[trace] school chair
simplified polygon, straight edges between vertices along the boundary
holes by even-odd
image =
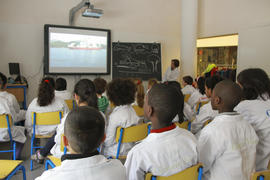
[[[181,123],[177,122],[174,123],[180,128],[187,129],[189,132],[191,129],[191,122],[189,121],[185,121]]]
[[[63,112],[61,111],[55,111],[57,112],[52,112],[40,113],[32,112],[32,120],[33,130],[31,141],[31,157],[34,153],[34,150],[36,153],[36,149],[39,149],[43,147],[41,146],[34,146],[34,141],[36,138],[40,139],[45,138],[49,138],[53,135],[37,135],[36,132],[36,125],[40,125],[38,126],[45,125],[56,125],[60,124],[62,118]],[[31,160],[30,163],[30,169],[32,172],[33,166],[33,160]]]
[[[26,175],[24,166],[22,164],[23,161],[13,160],[0,160],[0,179],[10,180],[13,175],[16,174],[17,171],[22,170],[23,176],[23,180],[26,180]]]
[[[138,117],[144,117],[144,109],[138,106],[138,105],[134,105],[132,106],[136,113]]]
[[[11,130],[12,123],[12,119],[11,115],[7,114],[3,114],[1,115],[0,116],[0,128],[6,128],[8,132],[10,140],[11,149],[7,150],[1,150],[0,153],[8,152],[12,152],[13,154],[13,160],[16,160],[16,143],[14,140],[13,142]]]
[[[49,165],[53,168],[61,165],[61,159],[53,156],[51,155],[46,157],[49,159],[46,160],[45,165],[45,170],[48,170]],[[60,149],[62,153],[63,151],[65,155],[67,153],[67,149],[65,145],[64,147],[63,138],[63,133],[61,136],[61,144]]]
[[[150,173],[147,173],[145,179],[146,180],[200,180],[202,179],[203,167],[202,163],[198,163],[198,164],[184,170],[176,174],[169,176],[155,176]]]
[[[189,98],[190,98],[191,94],[187,94],[185,95],[184,96],[184,102],[188,102]]]
[[[254,172],[251,177],[251,180],[270,180],[270,170],[265,170],[267,171],[262,171]]]
[[[65,100],[65,102],[67,105],[69,109],[69,110],[73,110],[75,108],[76,104],[75,100],[71,99],[67,99],[69,100]]]
[[[200,111],[200,108],[204,105],[208,103],[210,101],[201,101],[203,102],[198,102],[196,105],[196,115],[198,115]]]
[[[127,157],[125,156],[119,156],[120,152],[121,144],[124,143],[137,142],[142,140],[147,137],[149,130],[149,128],[150,124],[144,123],[138,125],[125,128],[121,127],[118,127],[116,133],[116,137],[115,139],[118,144],[116,157],[112,157],[114,158],[119,159],[124,159]]]

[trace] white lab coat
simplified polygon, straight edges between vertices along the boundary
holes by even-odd
[[[24,110],[20,110],[20,105],[19,105],[17,100],[15,96],[12,94],[6,91],[0,91],[0,97],[1,97],[5,98],[8,102],[9,106],[10,109],[14,109],[14,112],[17,114],[16,117],[13,118],[14,122],[18,122],[25,119],[25,115],[26,111]]]
[[[245,120],[249,122],[255,130],[259,138],[259,143],[257,147],[256,162],[256,170],[259,171],[267,170],[268,163],[270,159],[270,99],[269,99],[265,101],[259,98],[260,99],[254,100],[245,100],[239,103],[235,108],[235,110],[243,116]]]
[[[208,102],[208,103],[201,107],[199,113],[191,124],[191,131],[194,135],[195,133],[198,138],[200,131],[203,127],[205,122],[208,120],[213,120],[216,116],[218,113],[218,111],[212,109],[211,102],[212,101]]]
[[[126,180],[125,168],[124,167],[119,160],[113,159],[108,159],[101,155],[96,155],[91,157],[78,159],[68,160],[68,159],[63,161],[61,165],[52,169],[46,171],[39,177],[35,179],[37,180],[72,180],[76,179],[81,180]]]
[[[27,129],[28,133],[31,133],[32,135],[32,112],[36,112],[40,113],[49,112],[62,111],[64,112],[63,117],[69,110],[66,104],[63,99],[56,97],[55,97],[51,104],[50,104],[46,106],[39,106],[37,102],[37,98],[34,99],[29,106],[27,111],[26,113],[26,117],[25,126]],[[41,126],[36,126],[36,134],[41,135],[53,135],[57,127],[57,125],[43,125]]]
[[[135,111],[131,105],[123,105],[119,106],[116,106],[113,110],[109,117],[108,121],[108,125],[106,129],[106,138],[103,144],[102,151],[103,154],[108,157],[109,156],[116,156],[118,143],[117,144],[115,140],[117,127],[121,127],[126,128],[138,124],[140,120],[141,119],[137,116]],[[128,151],[134,146],[134,143],[122,143],[121,146],[120,151],[120,155],[127,155]]]
[[[178,68],[176,68],[173,70],[171,70],[171,66],[170,68],[169,66],[165,73],[162,79],[162,82],[171,81],[178,81],[179,76],[180,72],[179,72]]]
[[[186,130],[179,128],[177,125],[174,129],[160,133],[152,133],[148,135],[146,139],[145,139],[134,147],[131,150],[128,154],[125,164],[128,180],[141,180],[145,179],[145,174],[150,172],[154,175],[161,176],[169,176],[177,173],[198,163],[198,159],[197,146],[197,141],[193,134]]]
[[[26,141],[26,137],[24,133],[25,129],[24,127],[18,126],[14,126],[13,123],[9,125],[11,125],[11,132],[13,140],[17,142],[23,143]],[[8,102],[5,98],[1,97],[0,98],[0,114],[10,114],[12,117],[12,122],[15,122],[13,120],[15,117],[16,119],[16,114],[13,108],[11,106],[11,109]],[[5,142],[10,141],[10,138],[8,133],[8,129],[6,128],[0,128],[0,140],[1,142]]]
[[[249,180],[251,175],[255,170],[256,146],[258,142],[258,138],[254,130],[251,125],[238,114],[235,111],[230,113],[222,113],[216,116],[214,120],[202,130],[198,141],[199,157],[199,161],[203,163],[204,167],[203,171],[205,180]]]
[[[59,91],[55,90],[55,97],[58,97],[64,100],[66,100],[73,99],[73,98],[72,94],[68,91],[67,90]]]
[[[181,90],[183,94],[184,95],[189,94],[193,94],[191,93],[195,92],[195,88],[191,85],[186,85],[186,86],[181,89]]]
[[[193,109],[195,105],[196,108],[196,105],[199,101],[202,96],[203,98],[203,96],[199,91],[198,89],[194,89],[196,90],[191,94],[190,98],[189,98],[187,103],[191,106],[192,110]]]
[[[64,135],[64,126],[66,118],[68,114],[68,113],[61,119],[61,123],[57,126],[56,133],[54,140],[55,144],[51,150],[50,151],[50,152],[54,157],[61,158],[61,156],[65,153],[61,151],[61,144],[62,138],[61,140],[63,133]],[[106,123],[105,116],[102,112],[101,112],[100,112],[104,118],[104,119]]]

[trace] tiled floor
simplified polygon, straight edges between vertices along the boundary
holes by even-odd
[[[30,171],[30,140],[29,136],[24,146],[21,156],[22,156],[23,164],[26,170],[26,172],[27,180],[33,180],[37,177],[41,175],[45,168],[43,167],[45,166],[40,164],[34,163],[33,170],[34,171]],[[15,175],[13,176],[12,180],[21,180],[23,179],[22,172],[20,171]],[[0,153],[0,159],[11,159],[11,153]],[[9,144],[4,143],[0,143],[1,150],[2,149],[6,147],[8,148],[9,146]],[[43,141],[42,144],[44,143]]]

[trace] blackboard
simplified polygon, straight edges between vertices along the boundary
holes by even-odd
[[[113,42],[112,45],[112,74],[113,78],[117,78],[122,77],[127,78],[140,78],[144,80],[147,80],[151,78],[155,78],[161,81],[161,47],[160,43],[133,43]]]

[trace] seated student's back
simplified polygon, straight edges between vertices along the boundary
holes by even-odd
[[[251,175],[255,170],[255,165],[256,147],[258,142],[258,138],[252,126],[240,115],[236,112],[233,111],[234,107],[241,101],[241,88],[236,84],[229,80],[225,80],[217,84],[213,92],[211,100],[212,107],[214,110],[218,110],[219,114],[215,117],[213,121],[202,130],[198,141],[199,145],[198,147],[199,151],[199,161],[203,163],[204,167],[203,171],[205,180],[249,180]]]
[[[78,179],[83,180],[126,180],[125,169],[119,160],[113,159],[108,159],[102,155],[99,155],[97,149],[105,137],[104,132],[105,124],[103,116],[101,115],[99,111],[91,107],[83,106],[84,107],[79,107],[69,113],[66,119],[64,127],[64,134],[63,140],[68,149],[71,154],[67,154],[62,156],[61,161],[62,161],[61,165],[57,167],[44,172],[37,180],[48,179],[53,180],[57,180],[61,179],[70,180]]]
[[[255,130],[259,138],[259,143],[257,147],[256,158],[256,170],[259,171],[266,170],[270,159],[270,137],[269,139],[270,131],[270,80],[266,72],[261,69],[256,68],[254,69],[246,69],[239,73],[237,80],[241,87],[244,95],[244,100],[238,104],[234,109],[243,116],[245,120],[249,122]]]
[[[134,102],[135,98],[136,86],[131,80],[127,79],[115,79],[109,83],[107,87],[107,94],[109,99],[115,106],[115,107],[110,115],[108,120],[108,124],[106,130],[106,138],[102,150],[105,156],[116,156],[117,150],[118,145],[115,140],[117,127],[121,127],[126,128],[138,124],[140,119],[137,115],[131,104]],[[134,146],[134,143],[122,143],[120,151],[120,156],[127,155],[128,151]]]
[[[184,99],[176,89],[163,84],[154,85],[146,95],[144,109],[145,115],[152,123],[152,129],[150,134],[142,142],[138,144],[129,152],[125,163],[128,179],[133,180],[144,180],[146,173],[150,172],[154,175],[159,176],[169,176],[177,173],[196,164],[198,159],[197,154],[197,140],[191,133],[186,130],[179,127],[172,123],[173,119],[182,108]]]
[[[73,99],[72,94],[68,91],[67,90],[67,83],[65,79],[63,78],[58,78],[56,79],[55,88],[55,97],[58,97],[65,100],[72,99]]]

